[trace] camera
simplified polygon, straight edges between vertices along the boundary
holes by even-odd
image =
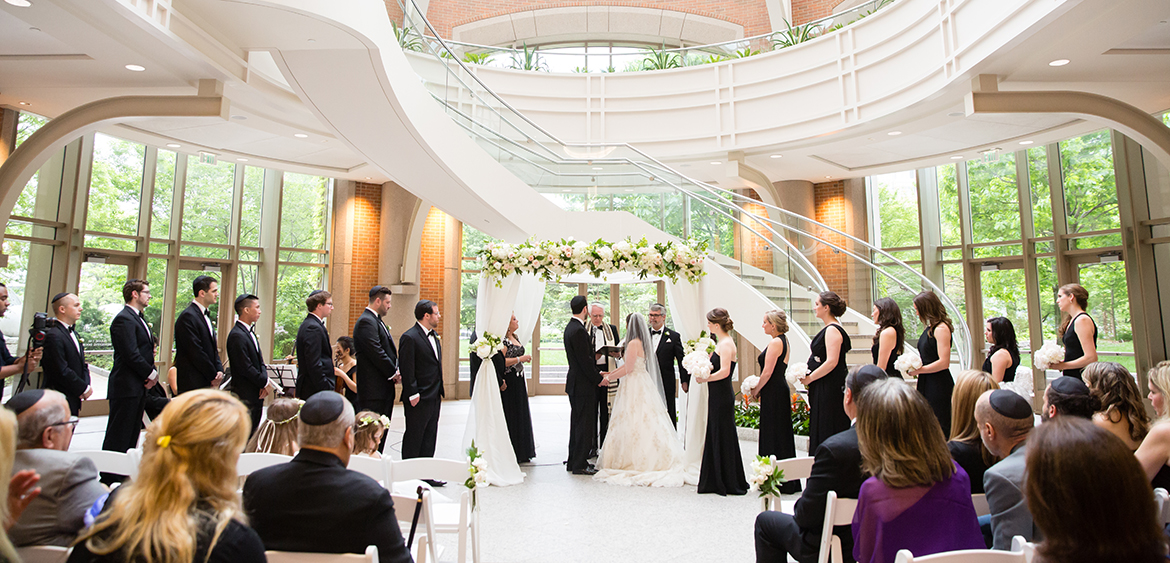
[[[48,316],[46,313],[40,312],[34,313],[33,326],[29,329],[30,337],[30,344],[29,349],[31,350],[39,348],[43,346],[46,338],[46,329],[57,326],[61,323],[56,318]]]

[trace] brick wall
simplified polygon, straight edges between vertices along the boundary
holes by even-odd
[[[841,181],[814,184],[814,196],[815,220],[836,229],[847,232],[847,209],[845,197],[845,183]],[[831,290],[836,292],[848,302],[849,298],[849,276],[847,259],[845,255],[823,246],[816,252],[815,261],[818,270]],[[824,239],[841,246],[845,246],[845,237],[829,232],[817,233]]]
[[[744,226],[737,224],[734,231],[736,239],[735,250],[735,257],[755,267],[768,272],[773,272],[773,253],[771,249],[771,241],[772,235],[762,223],[754,221],[749,217],[743,217]],[[741,206],[749,214],[767,218],[767,209],[760,204],[745,203]],[[747,197],[759,201],[761,197],[753,190],[748,190]]]
[[[349,318],[354,322],[368,304],[368,290],[375,285],[389,283],[378,279],[380,263],[380,254],[382,185],[363,183],[355,183],[353,206],[351,244],[352,260],[350,281]]]
[[[420,287],[419,300],[428,299],[435,302],[439,307],[441,313],[445,315],[450,314],[458,315],[458,306],[449,312],[444,304],[445,268],[445,243],[447,235],[448,222],[448,216],[437,208],[432,207],[429,212],[425,221],[421,244],[420,259]],[[435,331],[442,335],[444,322]]]
[[[792,0],[792,17],[794,25],[800,25],[804,23],[830,15],[835,7],[843,0]]]

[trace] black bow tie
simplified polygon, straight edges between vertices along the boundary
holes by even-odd
[[[657,335],[662,335],[664,331],[660,330],[655,330],[650,332],[652,336]]]
[[[436,335],[435,331],[432,330],[427,332],[427,336],[428,338],[432,338],[436,337]]]
[[[75,329],[72,325],[68,327],[69,332],[74,333],[75,333]]]

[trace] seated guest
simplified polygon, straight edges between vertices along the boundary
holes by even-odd
[[[371,411],[362,411],[356,414],[353,454],[381,459],[381,455],[377,450],[389,425],[388,417]]]
[[[1068,376],[1061,376],[1052,381],[1048,386],[1044,394],[1044,403],[1041,413],[1042,420],[1046,421],[1057,416],[1076,416],[1090,420],[1100,406],[1099,401],[1091,395],[1089,389],[1080,378]]]
[[[1164,389],[1170,389],[1170,361],[1161,361],[1148,371],[1149,392],[1148,396],[1157,417],[1135,454],[1151,482],[1152,487],[1170,490],[1170,438],[1170,423],[1166,423],[1167,415],[1167,407]]]
[[[0,528],[0,561],[17,562],[21,561],[6,532],[13,522],[19,519],[23,510],[40,491],[34,488],[40,477],[34,472],[26,470],[15,473],[11,479],[0,479],[0,498],[7,502],[0,502],[0,517],[5,525]],[[8,475],[12,473],[13,463],[17,439],[17,417],[9,410],[0,408],[0,475]],[[0,315],[6,305],[6,293],[0,292]]]
[[[979,519],[988,547],[1001,550],[1010,550],[1013,536],[1019,535],[1029,542],[1040,538],[1023,496],[1026,441],[1033,427],[1033,411],[1028,401],[1015,392],[1007,390],[986,391],[977,402],[975,415],[983,441],[990,453],[1001,460],[986,470],[984,477],[984,489],[991,514]]]
[[[860,563],[893,563],[899,549],[907,549],[917,556],[964,549],[978,549],[984,546],[971,497],[969,477],[951,457],[931,406],[921,394],[900,380],[889,379],[869,386],[860,397],[861,407],[857,421],[858,439],[864,470],[872,476],[862,484],[853,518],[854,558]]]
[[[786,554],[802,563],[811,563],[817,561],[823,528],[825,504],[828,491],[835,491],[840,498],[856,498],[865,476],[861,469],[861,460],[856,427],[851,428],[827,438],[816,450],[814,463],[803,493],[795,506],[794,515],[773,511],[765,511],[757,516],[755,526],[756,561],[760,563],[786,560]],[[863,365],[852,369],[847,376],[843,404],[844,411],[852,421],[856,419],[859,406],[855,400],[866,386],[889,377],[885,371],[874,365]],[[836,526],[833,533],[841,539],[843,556],[852,558],[852,534],[848,526]]]
[[[296,454],[299,448],[297,440],[298,428],[298,419],[303,402],[296,399],[277,399],[268,407],[265,419],[250,440],[245,448],[245,452],[272,453],[291,456]]]
[[[111,493],[93,526],[83,533],[68,559],[69,563],[109,562],[265,562],[264,546],[255,532],[245,524],[236,489],[236,466],[251,427],[249,414],[241,401],[224,392],[210,389],[198,389],[176,396],[147,430],[139,476]]]
[[[18,440],[13,471],[32,470],[39,474],[41,492],[29,505],[9,531],[10,538],[17,547],[43,545],[69,546],[84,526],[83,520],[86,510],[108,490],[100,483],[95,465],[89,458],[68,452],[77,420],[70,417],[71,406],[63,394],[53,390],[30,390],[17,394],[5,404],[18,416]]]
[[[968,475],[971,482],[971,494],[984,494],[983,481],[985,470],[996,461],[983,443],[974,414],[976,402],[984,392],[1000,388],[994,378],[984,371],[968,370],[959,374],[952,397],[952,416],[950,440],[947,445],[952,457]]]
[[[1062,417],[1037,428],[1030,439],[1026,461],[1026,498],[1036,523],[1044,533],[1044,540],[1037,545],[1035,561],[1039,563],[1083,563],[1110,561],[1133,563],[1166,562],[1167,540],[1158,522],[1154,501],[1142,470],[1122,442],[1112,439],[1107,431],[1074,417]]]
[[[369,544],[377,546],[379,560],[395,563],[410,563],[411,559],[400,531],[389,492],[368,476],[346,469],[354,444],[354,412],[352,406],[342,395],[334,393],[317,393],[307,400],[301,410],[299,435],[300,451],[292,461],[260,470],[251,474],[245,484],[243,492],[244,504],[250,520],[268,550],[328,553],[363,553]]]
[[[1136,450],[1149,431],[1150,421],[1141,398],[1140,392],[1134,379],[1125,367],[1115,362],[1095,362],[1085,367],[1081,374],[1091,393],[1100,403],[1098,412],[1093,415],[1093,423],[1119,437],[1131,450]]]

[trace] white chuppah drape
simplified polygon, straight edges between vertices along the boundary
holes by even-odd
[[[522,346],[527,347],[534,332],[535,327],[539,324],[542,305],[545,293],[546,282],[536,276],[527,274],[519,277],[520,281],[518,293],[515,301],[514,312],[518,322],[518,327],[516,335]]]
[[[463,441],[465,449],[474,440],[487,465],[486,472],[489,484],[501,487],[522,483],[525,475],[520,470],[510,439],[503,412],[500,390],[498,385],[493,362],[488,358],[483,361],[475,378],[470,411],[468,415]],[[522,284],[520,276],[512,275],[502,280],[501,287],[497,287],[495,278],[481,277],[478,289],[476,313],[476,333],[481,338],[488,332],[503,339],[509,325],[518,294]]]
[[[683,436],[684,452],[687,473],[697,478],[700,470],[705,439],[708,404],[707,396],[708,392],[707,384],[701,384],[692,377],[689,386],[689,392],[685,393],[685,416],[681,417],[680,432]],[[693,284],[684,280],[677,283],[667,283],[668,299],[672,320],[684,340],[697,339],[701,331],[705,330],[704,285],[703,281]]]

